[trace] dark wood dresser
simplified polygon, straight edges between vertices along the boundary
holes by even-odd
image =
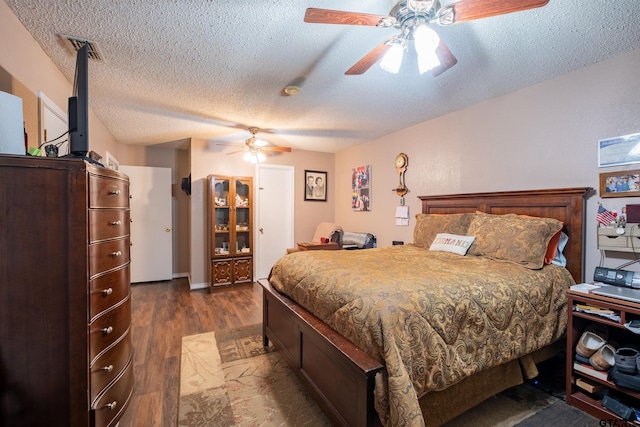
[[[109,426],[117,423],[127,406],[133,391],[132,351],[130,328],[131,312],[130,291],[129,180],[124,174],[77,159],[58,159],[0,155],[0,426]]]

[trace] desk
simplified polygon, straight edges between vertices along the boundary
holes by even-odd
[[[338,250],[339,248],[336,242],[323,243],[317,242],[310,242],[306,243],[298,243],[298,250],[302,251],[313,250]]]

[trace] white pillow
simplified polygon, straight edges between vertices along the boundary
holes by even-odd
[[[438,233],[435,238],[429,249],[433,251],[442,251],[454,253],[461,255],[465,255],[468,250],[475,239],[475,236],[464,236],[445,233]]]
[[[563,254],[563,251],[568,241],[568,236],[562,231],[560,238],[558,242],[558,246],[555,258],[553,259],[552,264],[557,265],[562,267],[566,267],[566,258]]]

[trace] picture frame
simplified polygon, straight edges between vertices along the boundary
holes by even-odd
[[[351,209],[355,212],[370,212],[371,210],[372,189],[371,178],[371,165],[362,165],[352,169],[351,188],[352,186]]]
[[[598,167],[604,167],[619,166],[629,164],[640,163],[640,133],[636,133],[617,137],[605,139],[598,141]]]
[[[119,168],[119,161],[108,151],[106,151],[105,161],[104,165],[108,168],[112,169],[113,170],[118,170]]]
[[[328,184],[327,181],[327,172],[323,171],[305,170],[304,177],[304,201],[318,201],[327,202],[327,197]]]
[[[627,170],[625,171],[621,171],[605,173],[601,173],[599,176],[600,197],[604,198],[627,197],[636,197],[640,196],[640,170]]]

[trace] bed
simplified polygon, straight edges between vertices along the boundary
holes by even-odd
[[[566,288],[575,281],[582,281],[583,257],[584,202],[589,188],[564,189],[420,197],[425,220],[438,220],[439,214],[446,218],[470,218],[477,234],[481,234],[478,224],[505,219],[536,224],[543,221],[548,235],[558,226],[570,237],[562,252],[566,258],[566,268],[544,263],[544,269],[493,259],[490,252],[483,253],[480,237],[474,250],[485,256],[461,256],[447,252],[430,251],[421,244],[383,248],[361,251],[316,251],[312,254],[299,254],[276,263],[268,281],[262,280],[264,306],[263,323],[264,345],[271,341],[335,425],[365,426],[390,425],[440,425],[485,399],[536,374],[535,363],[551,356],[559,347],[566,328]],[[464,268],[481,274],[470,282],[490,283],[490,287],[479,291],[459,282]],[[505,278],[524,273],[523,281],[527,286],[518,287]],[[433,285],[433,278],[450,284],[438,288]],[[389,321],[383,314],[388,312],[400,313]],[[466,355],[465,347],[473,349],[474,358]],[[548,290],[536,281],[549,282]],[[381,255],[386,262],[375,261]],[[496,330],[489,328],[505,324]]]

